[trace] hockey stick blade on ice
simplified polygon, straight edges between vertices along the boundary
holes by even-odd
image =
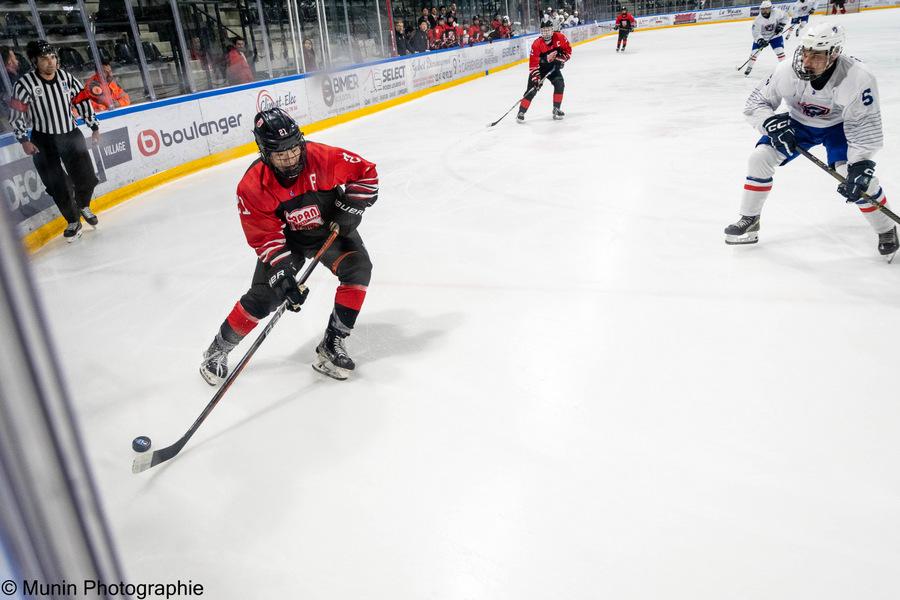
[[[493,122],[488,125],[488,128],[494,127],[501,121],[520,104],[525,97],[530,93],[533,88],[529,88],[524,96],[518,100],[516,102],[512,107],[503,114],[500,118]],[[549,73],[541,78],[536,87],[536,90],[538,90],[542,87],[543,83],[546,78],[551,73]]]
[[[222,384],[200,415],[185,434],[175,443],[167,447],[138,455],[133,461],[132,472],[136,474],[149,469],[175,457],[199,428],[231,386],[286,310],[286,302],[279,306],[265,327]],[[338,236],[338,231],[335,227],[297,281],[298,287],[303,286],[322,257]]]

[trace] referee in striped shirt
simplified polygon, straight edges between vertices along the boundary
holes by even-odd
[[[30,41],[26,49],[29,59],[36,64],[36,70],[20,78],[15,84],[10,102],[11,113],[10,120],[16,138],[22,145],[23,151],[31,156],[42,182],[68,224],[63,235],[70,243],[81,236],[81,217],[94,228],[99,221],[90,208],[90,201],[98,181],[83,135],[79,130],[73,112],[73,106],[92,130],[92,142],[97,145],[100,139],[98,122],[89,101],[90,96],[80,81],[59,67],[57,52],[46,40]],[[30,140],[28,136],[29,123],[31,127]]]

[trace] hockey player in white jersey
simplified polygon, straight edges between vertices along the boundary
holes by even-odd
[[[771,0],[764,0],[760,5],[760,12],[752,24],[752,34],[754,42],[751,51],[751,56],[745,71],[745,76],[749,76],[760,51],[767,46],[771,46],[779,61],[783,61],[785,57],[784,50],[784,42],[782,34],[788,23],[788,17],[780,8],[773,8]]]
[[[810,16],[815,10],[815,0],[797,0],[791,9],[791,24],[794,28],[794,34],[798,39],[802,32],[808,24]]]
[[[747,100],[744,113],[751,124],[763,134],[749,158],[739,220],[725,229],[726,244],[746,244],[758,242],[761,209],[772,188],[775,168],[786,164],[798,156],[797,148],[809,149],[820,144],[825,145],[828,163],[847,179],[836,188],[839,194],[857,205],[865,218],[878,235],[878,252],[888,257],[898,250],[897,229],[893,222],[875,205],[863,198],[864,192],[876,203],[886,206],[887,200],[874,171],[873,155],[883,146],[883,137],[879,91],[875,77],[863,63],[842,54],[845,38],[843,27],[822,23],[810,27],[801,39],[792,61],[779,64],[771,76],[756,87]],[[783,100],[789,112],[775,114]]]

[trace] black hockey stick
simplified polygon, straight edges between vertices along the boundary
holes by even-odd
[[[265,327],[225,380],[222,385],[187,432],[176,442],[169,446],[152,452],[138,455],[133,461],[132,472],[136,474],[149,469],[176,456],[199,428],[231,386],[281,317],[285,311],[287,305],[285,301],[277,309]],[[332,244],[338,235],[336,226],[297,281],[299,287],[304,285],[314,269],[320,261],[322,256]]]
[[[837,180],[842,183],[847,182],[844,177],[824,163],[817,157],[805,149],[798,147],[798,151],[807,158],[823,170],[828,173]],[[881,211],[896,223],[900,224],[900,217],[885,206],[875,201],[876,200],[864,192],[861,197]]]
[[[532,87],[528,89],[523,97],[516,101],[516,103],[498,119],[490,124],[488,127],[494,127],[510,113],[514,109],[519,105],[523,99],[525,99],[532,90],[538,91],[542,86],[544,81],[554,69],[551,69],[546,75],[542,77],[535,87]]]

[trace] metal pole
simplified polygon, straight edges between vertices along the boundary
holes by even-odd
[[[293,4],[293,0],[286,0],[288,15],[288,19],[290,28],[292,45],[294,52],[296,70],[298,74],[301,72],[300,58],[297,51],[297,37],[295,31],[294,14],[292,8]],[[301,43],[301,50],[302,48],[302,41]]]
[[[323,64],[331,65],[330,42],[328,38],[327,26],[327,22],[325,18],[325,13],[324,0],[316,0],[317,11],[320,33],[320,41],[322,45],[323,53]]]
[[[345,21],[345,25],[347,36],[347,43],[348,51],[350,55],[351,64],[356,62],[356,59],[353,54],[353,50],[352,46],[348,12],[347,0],[343,0],[343,5]]]
[[[390,31],[390,37],[392,53],[391,55],[395,56],[398,54],[396,42],[395,30],[392,13],[392,9],[391,0],[385,0],[386,4],[386,10],[388,18],[388,24]]]
[[[176,0],[169,0],[176,29],[176,32],[182,56],[182,64],[184,69],[186,82],[191,93],[196,91],[194,84],[190,66],[190,62],[180,16],[177,9]]]
[[[77,7],[81,17],[87,39],[92,55],[96,71],[103,85],[105,90],[109,89],[107,80],[103,71],[101,60],[93,31],[92,30],[87,15],[83,0],[77,0]]]
[[[142,46],[142,42],[139,29],[135,18],[132,4],[132,0],[123,0],[125,5],[135,42],[136,50],[139,60],[139,67],[145,86],[152,102],[157,99],[144,52]]]
[[[270,79],[273,78],[273,74],[271,57],[269,36],[262,8],[261,0],[256,0],[256,4],[263,37],[264,49],[267,65],[267,71]]]
[[[305,62],[304,45],[304,40],[302,28],[302,15],[298,6],[295,0],[287,0],[294,4],[294,10],[297,21],[298,34],[298,38],[300,50],[300,59],[302,67],[304,73],[309,71]]]
[[[374,0],[376,11],[381,50],[382,57],[386,55],[385,49],[383,31],[383,27],[381,19],[380,8],[380,0]]]
[[[37,31],[38,35],[41,39],[46,39],[46,34],[42,24],[35,0],[28,0],[29,7],[30,7],[35,27]]]

